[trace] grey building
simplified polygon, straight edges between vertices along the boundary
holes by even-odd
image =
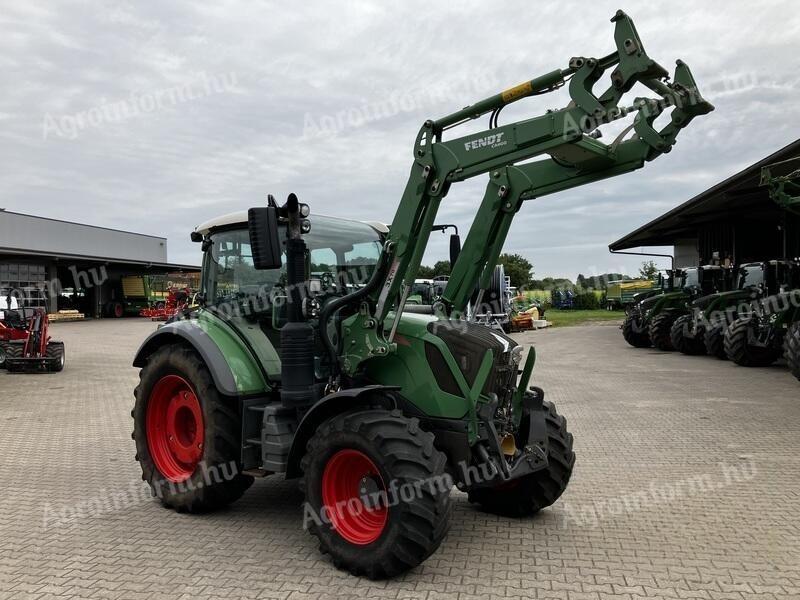
[[[734,264],[784,258],[800,257],[800,215],[782,209],[770,199],[767,188],[760,185],[761,167],[784,163],[773,171],[775,175],[784,175],[800,167],[800,139],[792,143],[715,185],[609,245],[611,251],[651,246],[674,246],[675,267],[697,266],[710,263],[716,253],[722,258],[730,258]]]
[[[51,313],[64,306],[78,309],[88,316],[98,317],[108,313],[112,303],[125,302],[121,283],[125,276],[149,276],[172,273],[197,273],[199,266],[168,263],[166,238],[22,214],[0,209],[0,294],[14,294],[21,298],[26,306],[43,306]]]

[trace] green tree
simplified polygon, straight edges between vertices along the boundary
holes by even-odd
[[[420,265],[419,270],[418,268],[417,278],[422,279],[432,279],[434,276],[434,269],[431,267],[423,265]]]
[[[449,260],[440,260],[435,263],[433,267],[433,276],[450,275],[451,271],[451,266]]]
[[[652,260],[643,262],[639,270],[640,277],[644,279],[654,280],[657,276],[659,269]]]
[[[503,254],[499,257],[499,261],[504,267],[506,275],[510,277],[511,285],[519,289],[528,288],[530,285],[533,273],[533,266],[529,261],[519,254]]]

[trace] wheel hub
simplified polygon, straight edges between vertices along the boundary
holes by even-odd
[[[385,501],[386,487],[376,465],[366,454],[354,449],[344,449],[337,452],[330,458],[324,469],[322,480],[322,501],[333,528],[342,538],[355,545],[367,545],[377,540],[384,531],[388,518],[388,508]]]
[[[153,388],[148,402],[146,415],[147,439],[150,453],[156,467],[165,478],[174,482],[184,481],[191,476],[203,456],[204,440],[204,422],[200,403],[188,382],[178,375],[167,375],[158,381]]]

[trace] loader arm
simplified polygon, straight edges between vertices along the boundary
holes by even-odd
[[[510,226],[523,201],[632,171],[671,149],[679,131],[696,116],[710,112],[714,107],[701,97],[688,66],[679,60],[671,83],[666,70],[648,57],[631,19],[621,10],[614,16],[616,51],[602,58],[573,57],[566,69],[556,70],[509,89],[438,120],[425,121],[414,144],[414,161],[408,182],[390,229],[384,249],[382,278],[370,287],[357,313],[344,321],[342,368],[353,374],[364,360],[393,352],[394,322],[386,322],[392,311],[395,322],[401,316],[406,293],[416,276],[433,227],[439,204],[454,183],[490,172],[490,180],[439,306],[440,315],[453,316],[464,309],[476,286],[487,287]],[[532,118],[497,127],[497,113],[508,104],[557,89],[568,82],[571,101],[566,107]],[[491,127],[482,132],[444,141],[443,132],[489,113]],[[598,127],[633,114],[633,122],[611,145],[598,141]],[[657,94],[658,99],[636,98],[630,106],[620,105],[620,99],[638,82]],[[613,66],[610,85],[600,96],[593,93],[594,84]],[[658,131],[652,125],[661,113],[671,107],[670,121]],[[543,154],[550,157],[534,162],[523,162]]]

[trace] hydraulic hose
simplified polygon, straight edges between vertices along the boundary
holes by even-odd
[[[361,300],[372,292],[379,286],[380,282],[384,279],[388,262],[388,253],[384,252],[381,256],[381,259],[371,277],[364,287],[340,298],[335,299],[328,303],[321,309],[319,319],[319,326],[321,338],[329,354],[333,374],[338,375],[339,370],[338,351],[330,338],[327,324],[332,315],[345,307]]]

